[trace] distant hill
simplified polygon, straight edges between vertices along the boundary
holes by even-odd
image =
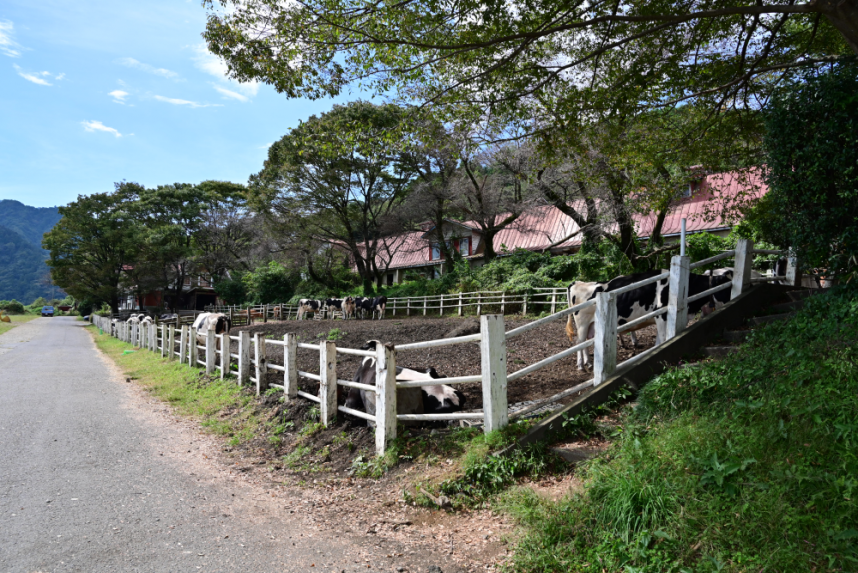
[[[31,207],[14,200],[0,200],[0,299],[7,300],[15,299],[27,305],[40,296],[51,297],[51,288],[45,279],[49,273],[49,268],[45,262],[49,254],[41,248],[42,236],[58,222],[61,217],[56,207],[44,208]],[[61,298],[65,296],[60,289],[54,288],[54,296]]]

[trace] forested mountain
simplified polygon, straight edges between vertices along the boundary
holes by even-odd
[[[39,296],[50,297],[52,290],[48,279],[49,269],[45,263],[49,255],[41,247],[42,235],[53,227],[61,218],[56,207],[44,208],[31,207],[14,200],[0,200],[0,299],[7,300],[15,299],[27,304]],[[54,296],[62,296],[60,289],[54,288]]]

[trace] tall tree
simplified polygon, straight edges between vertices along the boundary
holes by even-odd
[[[632,1],[536,0],[522,4],[503,0],[487,0],[444,3],[408,2],[381,3],[363,0],[305,0],[297,3],[278,0],[204,0],[210,10],[205,36],[209,49],[226,60],[231,76],[243,81],[261,80],[292,97],[320,97],[340,94],[347,86],[356,85],[384,94],[397,93],[403,100],[472,106],[479,116],[487,111],[536,120],[547,129],[554,114],[580,115],[582,122],[621,109],[632,112],[693,102],[716,115],[724,110],[764,106],[771,91],[794,69],[834,61],[848,54],[858,54],[858,0],[815,0],[801,3],[793,0],[682,0]]]
[[[77,200],[59,209],[62,218],[56,226],[44,235],[43,247],[50,252],[49,264],[53,282],[77,299],[109,304],[114,312],[118,311],[122,291],[121,282],[125,270],[136,263],[139,252],[138,245],[133,239],[135,235],[137,220],[129,207],[136,198],[132,188],[118,183],[115,193],[98,193],[87,196],[79,196]]]
[[[308,119],[272,145],[262,171],[250,178],[250,191],[256,208],[268,215],[271,222],[283,228],[283,234],[308,241],[317,248],[326,243],[349,253],[363,282],[365,294],[372,293],[374,281],[380,283],[397,248],[397,243],[386,239],[399,230],[392,215],[406,199],[414,173],[411,163],[405,160],[401,138],[406,110],[398,106],[357,101],[343,106],[336,106],[329,112]]]

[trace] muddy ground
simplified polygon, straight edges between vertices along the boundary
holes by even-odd
[[[258,323],[251,326],[233,329],[233,335],[239,330],[265,334],[267,338],[282,340],[285,333],[297,333],[300,342],[317,343],[321,340],[335,339],[338,346],[358,349],[369,340],[380,340],[386,343],[401,344],[445,338],[461,327],[471,325],[474,333],[479,331],[478,321],[473,318],[443,318],[409,317],[380,320],[313,320]],[[508,384],[508,400],[510,404],[548,397],[592,378],[591,370],[580,371],[576,369],[576,357],[570,356]],[[480,374],[480,348],[478,342],[436,348],[397,352],[397,365],[412,368],[434,367],[441,375],[449,377]],[[537,328],[508,341],[508,373],[513,372],[571,347],[565,332],[565,321],[558,320]],[[655,326],[637,331],[640,348],[633,350],[627,336],[622,336],[629,348],[618,348],[618,363],[655,344]],[[319,353],[313,350],[298,349],[298,369],[318,375],[319,369]],[[482,409],[482,395],[480,384],[457,385],[466,397],[465,409]],[[357,357],[338,354],[338,378],[351,380],[361,360]],[[268,359],[283,365],[283,346],[268,346]],[[318,383],[300,377],[298,387],[307,392],[318,394]],[[510,330],[532,321],[506,317],[506,329]],[[266,380],[270,383],[282,384],[282,373],[270,371]],[[232,342],[232,353],[238,353],[237,342]]]

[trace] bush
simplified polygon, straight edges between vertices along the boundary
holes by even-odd
[[[758,208],[757,218],[767,240],[783,247],[794,247],[804,266],[825,268],[834,273],[854,273],[858,263],[858,64],[850,62],[830,66],[823,72],[818,69],[808,69],[785,93],[776,98],[765,117],[766,131],[764,146],[767,156],[767,179],[770,189]]]
[[[25,308],[23,304],[14,299],[10,301],[0,301],[0,309],[5,310],[9,314],[22,314],[25,312]]]
[[[229,305],[240,305],[244,303],[247,298],[247,288],[243,280],[240,278],[222,278],[217,280],[214,284],[214,289],[219,298],[225,301]]]
[[[252,272],[248,273],[241,278],[246,289],[247,295],[247,300],[253,304],[266,304],[287,303],[295,293],[295,286],[301,279],[297,272],[288,270],[273,260],[266,266],[259,267]]]

